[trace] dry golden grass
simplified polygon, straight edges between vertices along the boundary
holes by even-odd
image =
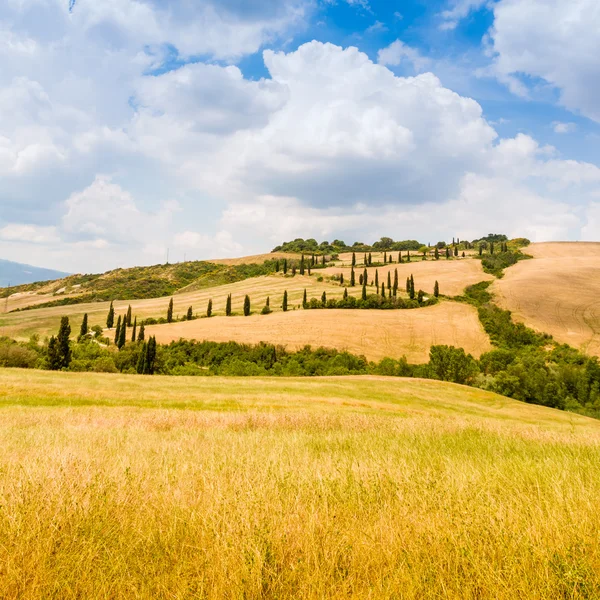
[[[0,597],[24,599],[308,598],[357,598],[541,600],[598,598],[600,594],[600,476],[600,423],[579,416],[520,403],[482,391],[438,382],[377,378],[276,379],[171,378],[0,370]]]
[[[415,280],[415,287],[429,293],[433,293],[434,286],[436,279],[440,287],[440,293],[450,296],[460,295],[467,286],[486,280],[491,280],[495,278],[483,272],[480,260],[476,259],[464,258],[448,260],[443,259],[423,261],[419,258],[407,263],[398,264],[394,263],[379,268],[372,267],[368,268],[369,282],[373,281],[377,269],[380,283],[387,282],[387,273],[391,271],[391,278],[393,283],[394,270],[398,268],[399,284],[400,288],[404,289],[406,278],[412,274]],[[335,266],[326,268],[322,272],[330,275],[343,273],[345,279],[349,280],[351,267],[351,255],[340,255],[343,266]],[[357,254],[357,261],[358,265],[355,269],[356,279],[363,273],[364,267],[360,264],[362,260],[362,254]],[[379,257],[374,255],[373,260],[379,260]],[[397,253],[393,253],[394,258],[397,259]]]
[[[299,254],[280,252],[273,252],[273,253],[245,256],[245,257],[221,259],[211,259],[207,261],[216,264],[221,264],[231,266],[235,266],[247,264],[261,264],[268,260],[281,259],[286,259],[291,260],[296,259],[300,259],[301,255]]]
[[[542,243],[532,245],[525,249],[525,253],[535,256],[533,260],[522,261],[506,270],[504,278],[495,282],[492,289],[502,307],[512,311],[515,319],[539,331],[552,334],[557,341],[577,347],[591,355],[600,356],[600,243]]]
[[[306,345],[334,348],[365,356],[370,360],[379,360],[385,357],[399,358],[404,355],[412,363],[426,363],[431,344],[447,344],[463,348],[477,357],[492,348],[488,338],[479,322],[476,310],[470,305],[446,302],[431,307],[409,310],[351,310],[337,309],[315,310],[300,310],[245,317],[221,317],[147,327],[147,334],[156,336],[158,342],[165,343],[182,338],[223,342],[257,343],[261,341],[284,345],[290,350],[301,348]]]

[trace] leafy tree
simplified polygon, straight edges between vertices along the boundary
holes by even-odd
[[[356,256],[355,252],[352,252],[352,261],[351,265],[353,268],[356,264]]]
[[[249,316],[251,307],[250,303],[250,299],[248,295],[246,295],[244,301],[243,309],[244,313],[244,316]]]
[[[80,329],[79,340],[83,339],[88,333],[89,332],[88,321],[88,316],[86,312],[83,317],[82,323]]]
[[[120,337],[121,321],[121,316],[119,315],[117,322],[115,333],[114,342],[117,345],[119,341]]]
[[[231,294],[227,295],[226,306],[225,312],[226,316],[231,316],[232,312],[232,301]]]
[[[137,316],[136,318],[135,316],[133,325],[131,341],[134,342],[136,341],[137,329]]]
[[[61,367],[61,362],[59,353],[58,342],[57,338],[53,334],[49,340],[47,352],[48,362],[48,368],[51,370],[59,370]]]
[[[142,343],[145,339],[145,326],[143,321],[140,326],[139,335],[136,337],[138,337],[138,341],[142,341]]]
[[[190,321],[193,320],[193,307],[189,305],[186,316],[186,320]]]
[[[212,311],[213,305],[212,299],[209,299],[207,307],[206,315],[209,319],[212,315]]]
[[[423,302],[424,298],[424,294],[423,290],[420,289],[417,294],[417,300],[420,305]]]
[[[351,269],[350,280],[350,286],[353,287],[355,286],[355,274],[353,266]]]
[[[115,313],[114,308],[112,300],[108,312],[106,324],[108,329],[112,329],[112,328],[114,324],[114,317]]]
[[[445,345],[433,345],[430,350],[430,360],[428,365],[432,377],[439,380],[463,384],[470,382],[477,375],[478,371],[477,363],[470,354],[466,354],[464,349]]]
[[[434,297],[439,297],[439,285],[437,280],[436,279],[434,286]]]
[[[119,338],[117,344],[118,348],[120,349],[124,346],[126,342],[126,338],[127,326],[126,317],[124,317],[122,322],[121,325]]]
[[[132,312],[131,305],[129,305],[127,310],[126,317],[126,322],[127,326],[131,326]]]
[[[283,298],[282,307],[283,312],[286,312],[288,309],[288,294],[286,289],[284,292]]]
[[[59,330],[57,337],[57,348],[59,364],[60,364],[59,368],[68,368],[71,361],[71,351],[70,340],[71,328],[69,322],[69,318],[64,315],[61,319]]]
[[[308,290],[304,289],[302,305],[303,305],[303,308],[306,308],[308,300],[307,299],[307,291]]]
[[[167,314],[167,323],[171,323],[173,320],[173,298],[171,298],[169,304]]]

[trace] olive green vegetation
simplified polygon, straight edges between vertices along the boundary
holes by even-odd
[[[541,600],[598,598],[600,594],[600,512],[600,423],[583,417],[517,402],[480,390],[440,382],[367,377],[304,379],[176,378],[0,369],[0,436],[0,597],[21,599],[150,598],[357,598]]]

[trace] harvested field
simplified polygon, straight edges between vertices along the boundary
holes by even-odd
[[[492,287],[500,306],[512,311],[515,319],[537,330],[551,334],[558,342],[570,344],[591,355],[600,356],[600,243],[561,243],[533,244],[523,250],[535,259],[522,261],[506,270],[504,278],[495,282]]]
[[[290,260],[295,259],[300,259],[301,255],[299,254],[279,252],[278,252],[264,254],[254,255],[236,258],[216,259],[210,259],[206,262],[231,266],[235,266],[247,264],[261,264],[268,260],[281,259],[286,259]]]
[[[428,293],[432,293],[436,279],[439,284],[441,294],[451,296],[460,295],[467,286],[483,281],[495,279],[492,275],[484,273],[480,260],[467,258],[449,260],[441,259],[437,261],[433,260],[423,261],[419,259],[406,263],[399,264],[395,263],[380,267],[371,267],[367,269],[370,283],[374,278],[377,269],[379,277],[379,283],[387,282],[387,273],[390,272],[393,283],[394,270],[398,268],[399,284],[400,289],[404,289],[406,278],[413,274],[415,281],[415,287]],[[344,279],[349,279],[351,266],[333,266],[318,272],[328,275],[344,273]],[[363,273],[364,267],[359,265],[355,269],[356,280]]]
[[[329,347],[365,356],[368,360],[379,360],[385,357],[399,358],[404,355],[411,363],[426,363],[431,344],[446,344],[460,347],[477,357],[491,348],[488,338],[479,322],[476,310],[469,305],[450,302],[444,302],[431,307],[409,310],[346,310],[340,309],[300,310],[245,317],[221,317],[147,327],[147,334],[155,335],[158,342],[165,343],[182,338],[223,342],[257,343],[262,341],[286,346],[289,350],[301,348],[307,345]]]

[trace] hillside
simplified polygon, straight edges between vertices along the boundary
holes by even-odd
[[[0,449],[1,544],[0,597],[49,598],[59,589],[63,598],[146,598],[202,596],[219,597],[335,598],[339,597],[512,599],[596,598],[600,593],[600,552],[598,546],[600,486],[600,422],[516,401],[478,390],[439,382],[368,377],[309,379],[154,378],[122,375],[34,372],[0,369],[1,444]]]
[[[557,341],[572,345],[591,355],[600,356],[600,243],[568,242],[535,243],[527,248],[527,253],[535,259],[521,262],[507,270],[504,277],[493,284],[492,289],[502,307],[512,311],[515,319],[537,330],[551,334]]]
[[[29,284],[34,282],[54,280],[66,277],[68,273],[55,270],[37,267],[31,265],[0,259],[0,289],[10,286],[19,286],[23,284]]]

